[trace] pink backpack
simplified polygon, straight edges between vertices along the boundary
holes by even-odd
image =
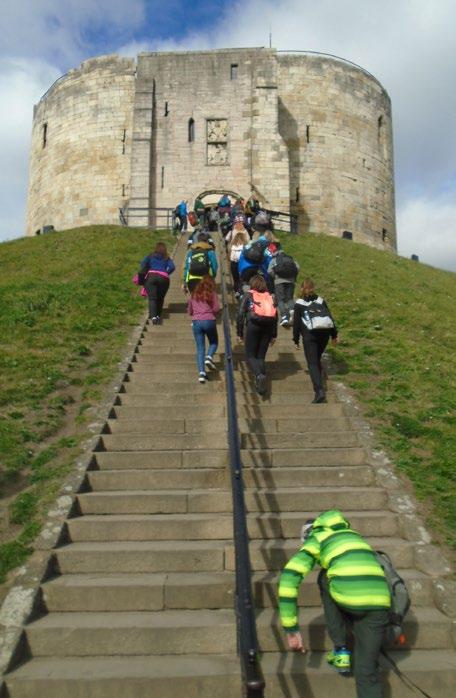
[[[139,275],[137,274],[135,274],[132,279],[132,281],[135,285],[139,286],[140,285],[139,280]],[[143,285],[138,293],[143,297],[148,297],[148,295],[146,290]]]
[[[254,290],[250,290],[249,292],[251,296],[252,304],[250,312],[250,316],[254,321],[264,323],[269,323],[273,321],[276,316],[277,312],[273,299],[270,293],[266,291],[265,292],[261,292]]]

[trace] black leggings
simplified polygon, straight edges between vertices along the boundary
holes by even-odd
[[[303,333],[303,340],[304,352],[308,367],[310,376],[315,393],[322,392],[324,389],[322,377],[321,357],[328,343],[330,334],[328,330],[318,330],[310,331],[304,328]]]
[[[269,325],[265,324],[261,325],[249,320],[247,323],[245,335],[245,352],[247,361],[255,376],[261,374],[265,374],[265,359],[267,351],[273,335],[273,324]]]
[[[149,318],[160,317],[162,312],[164,300],[170,284],[169,278],[153,273],[148,276],[145,283],[145,287],[148,294],[149,308]]]
[[[230,261],[230,269],[233,281],[233,288],[235,292],[239,292],[240,290],[240,280],[238,266],[238,262],[236,261]]]

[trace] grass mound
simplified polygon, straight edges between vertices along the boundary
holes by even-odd
[[[0,547],[0,583],[8,570],[21,563],[29,551],[31,542],[39,530],[43,513],[56,494],[63,477],[71,467],[84,434],[84,424],[103,393],[103,389],[114,375],[126,339],[147,307],[131,281],[141,258],[150,251],[158,239],[173,244],[169,235],[112,226],[93,226],[0,244],[0,368],[2,379],[0,386],[0,502],[2,516],[0,520],[0,540],[6,541]]]
[[[398,467],[414,484],[416,495],[423,503],[423,513],[431,529],[444,537],[449,544],[456,548],[456,517],[454,463],[456,448],[455,411],[456,401],[455,380],[456,372],[455,337],[456,315],[456,275],[351,242],[320,235],[294,236],[282,234],[282,246],[299,261],[301,267],[300,280],[309,275],[316,283],[318,292],[326,298],[337,323],[342,342],[336,349],[330,349],[337,378],[353,389],[375,431],[376,437]]]

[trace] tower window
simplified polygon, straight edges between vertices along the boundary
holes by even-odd
[[[190,118],[188,122],[188,142],[193,142],[195,139],[195,123],[193,118]]]
[[[382,240],[383,242],[387,242],[388,240],[388,234],[387,229],[383,228],[382,231]]]
[[[164,179],[165,169],[163,165],[161,168],[161,189],[165,188],[164,187]]]
[[[310,125],[306,125],[306,142],[309,143],[310,143]]]
[[[168,116],[169,112],[168,101],[165,102],[164,115],[165,117]]]
[[[296,202],[297,204],[300,200],[300,189],[298,185],[296,188]]]
[[[378,136],[379,140],[380,140],[382,133],[383,121],[383,117],[380,115],[378,118]]]
[[[126,134],[126,129],[123,129],[123,133],[121,141],[122,141],[122,154],[125,154],[125,150]]]
[[[47,138],[48,126],[47,122],[43,124],[42,131],[42,147],[45,148],[47,144]]]
[[[233,80],[237,79],[238,75],[238,64],[231,64],[230,71],[230,76],[231,80]]]

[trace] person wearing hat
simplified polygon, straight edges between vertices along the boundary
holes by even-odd
[[[302,547],[286,564],[279,581],[279,607],[281,622],[286,635],[288,649],[304,653],[307,651],[299,628],[297,602],[300,583],[317,563],[321,568],[318,581],[328,633],[335,647],[326,656],[327,662],[342,675],[350,674],[352,657],[348,645],[347,625],[351,629],[354,639],[354,673],[358,698],[382,698],[382,687],[379,671],[379,656],[388,622],[388,613],[391,603],[389,588],[384,573],[370,545],[353,529],[339,510],[327,510],[314,519],[308,519],[302,528]]]

